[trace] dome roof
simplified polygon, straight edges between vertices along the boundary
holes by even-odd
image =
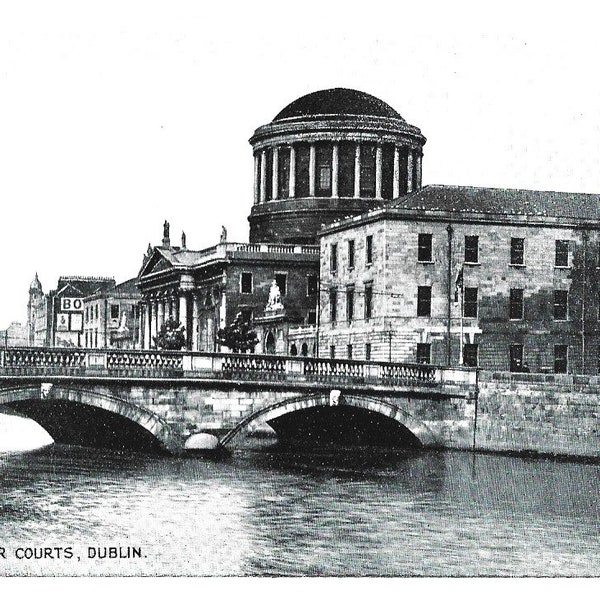
[[[280,112],[276,116],[272,121],[277,121],[285,119],[304,117],[314,117],[320,115],[350,115],[384,117],[404,121],[400,114],[389,105],[381,100],[369,94],[355,90],[343,88],[333,88],[314,92],[299,98],[288,105]]]
[[[35,277],[30,286],[29,290],[32,291],[37,291],[42,292],[42,286],[40,281],[39,280],[37,272],[36,271]]]

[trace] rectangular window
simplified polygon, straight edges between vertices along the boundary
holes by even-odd
[[[429,317],[431,314],[431,286],[418,286],[417,307],[417,316],[422,317]]]
[[[568,318],[568,291],[564,290],[554,290],[554,320],[561,321],[566,321]]]
[[[283,273],[276,273],[275,276],[275,280],[280,292],[281,296],[284,296],[287,292],[287,274]]]
[[[247,323],[248,324],[252,323],[252,309],[248,308],[242,308],[240,312],[241,312],[242,318],[243,323]]]
[[[348,359],[352,359],[353,357],[353,348],[352,344],[348,344],[347,347],[347,357]]]
[[[337,290],[333,289],[329,291],[330,315],[330,319],[333,324],[337,321]]]
[[[279,148],[278,163],[278,198],[284,199],[289,197],[289,182],[290,160],[290,148],[281,147]]]
[[[315,274],[308,274],[307,277],[307,296],[312,296],[316,294],[317,294],[317,290],[318,284],[317,275]]]
[[[112,304],[111,306],[110,304],[110,318],[113,319],[118,319],[119,317],[119,305]]]
[[[354,240],[349,240],[348,243],[348,268],[353,269],[355,265],[355,244]]]
[[[366,264],[372,264],[373,258],[373,236],[369,234],[366,238]]]
[[[463,365],[467,367],[477,367],[478,363],[478,344],[470,344],[468,343],[463,346]]]
[[[524,314],[523,289],[518,289],[514,288],[510,290],[510,294],[509,315],[510,320],[522,320]]]
[[[346,292],[346,313],[347,321],[350,322],[353,320],[354,312],[354,286],[352,285],[347,287]]]
[[[554,373],[568,373],[568,345],[554,345]]]
[[[364,317],[366,321],[372,317],[372,299],[373,291],[372,284],[365,284],[364,309]]]
[[[569,267],[569,244],[568,240],[555,240],[555,267]]]
[[[316,311],[309,311],[307,317],[307,324],[310,325],[315,325],[316,323]]]
[[[376,157],[376,149],[375,144],[366,143],[362,143],[360,147],[361,156],[360,165],[360,196],[373,198],[375,195],[375,179]]]
[[[331,359],[335,359],[335,345],[330,345],[330,357]]]
[[[366,343],[365,346],[365,360],[371,360],[371,343]],[[599,360],[599,366],[600,364],[600,358]]]
[[[464,289],[463,312],[463,316],[469,318],[477,318],[478,312],[478,288],[474,287],[466,287]]]
[[[465,236],[465,255],[464,259],[466,263],[479,263],[478,248],[478,236]]]
[[[329,143],[317,143],[315,147],[316,173],[316,196],[331,196],[332,180],[331,174],[332,166],[332,145]]]
[[[337,270],[337,243],[332,243],[330,247],[330,272],[336,272]]]
[[[510,265],[524,265],[524,238],[511,238],[511,244]]]
[[[418,343],[416,351],[416,359],[417,363],[429,364],[431,361],[431,344],[427,343]]]
[[[252,293],[253,279],[253,273],[245,272],[241,274],[241,293],[248,294]]]
[[[523,355],[524,353],[522,344],[510,344],[510,372],[521,372],[523,369]]]
[[[432,262],[432,234],[418,234],[418,262]]]
[[[309,196],[310,149],[308,144],[302,144],[295,144],[296,159],[295,182],[295,197],[300,198]]]

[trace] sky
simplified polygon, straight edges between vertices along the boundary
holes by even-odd
[[[137,275],[148,244],[160,244],[164,219],[171,223],[171,243],[177,243],[184,229],[189,249],[198,249],[218,243],[222,224],[227,227],[230,241],[248,240],[247,218],[253,201],[253,159],[248,137],[297,97],[327,87],[348,87],[368,92],[387,102],[427,137],[423,166],[423,184],[449,184],[600,193],[600,79],[597,66],[600,47],[594,3],[513,3],[362,1],[242,2],[126,1],[81,2],[20,0],[0,3],[0,200],[2,204],[0,329],[15,321],[25,322],[29,285],[37,271],[45,292],[55,288],[60,275],[113,276],[119,282]]]

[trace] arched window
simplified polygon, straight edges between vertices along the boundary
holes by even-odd
[[[290,355],[292,356],[296,356],[297,354],[297,348],[295,344],[296,343],[292,343],[291,347],[290,348]]]
[[[275,338],[272,331],[269,331],[266,337],[265,344],[265,350],[267,354],[275,354]]]
[[[303,343],[301,347],[301,352],[302,356],[308,356],[308,347],[306,343]]]

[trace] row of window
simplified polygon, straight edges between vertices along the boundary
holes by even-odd
[[[346,320],[351,323],[355,318],[355,289],[354,284],[346,287],[345,295],[346,299]],[[372,283],[365,283],[364,295],[363,316],[366,321],[372,318],[373,310],[373,290]],[[337,289],[329,289],[330,321],[334,324],[337,320],[337,316],[338,294]]]
[[[89,322],[90,320],[99,319],[99,308],[98,304],[90,306],[87,306],[85,310],[85,322]],[[118,304],[111,304],[110,307],[110,319],[118,319],[120,314],[120,308]]]
[[[433,262],[433,235],[428,233],[422,233],[418,235],[418,241],[417,260],[420,262]],[[479,264],[479,236],[466,235],[464,241],[464,262],[468,264]],[[512,237],[510,244],[510,265],[515,266],[524,266],[524,262],[525,238],[520,238]],[[555,256],[554,265],[557,267],[569,267],[569,240],[555,240]]]
[[[243,294],[249,294],[253,293],[253,286],[254,282],[253,273],[249,272],[242,272],[240,279],[240,292]],[[306,277],[306,295],[311,296],[317,294],[318,284],[318,279],[316,274],[308,274]],[[276,273],[274,277],[276,283],[282,296],[286,295],[287,291],[287,274],[283,273]]]
[[[365,265],[371,265],[373,261],[373,235],[367,235],[365,239]],[[330,247],[330,272],[335,273],[338,268],[338,243],[332,243]],[[355,240],[348,240],[347,247],[348,265],[349,269],[354,269],[356,263]]]

